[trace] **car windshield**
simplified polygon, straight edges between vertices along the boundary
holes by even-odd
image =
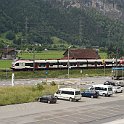
[[[75,91],[75,95],[80,95],[80,91]]]
[[[95,87],[95,90],[100,90],[107,91],[107,88],[101,87]]]
[[[94,93],[95,92],[94,88],[93,90],[87,90],[84,92],[90,92]]]
[[[108,91],[112,91],[112,88],[108,88]]]

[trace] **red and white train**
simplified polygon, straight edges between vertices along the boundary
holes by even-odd
[[[116,66],[116,64],[120,65],[120,59],[104,59],[106,60],[98,59],[80,59],[74,60],[76,59],[71,59],[69,60],[33,60],[35,61],[31,60],[18,60],[12,63],[12,67],[10,67],[14,70],[31,70],[36,69],[34,70],[50,69],[65,69],[69,67],[70,68],[96,68],[105,67],[103,66],[107,67],[111,67]]]

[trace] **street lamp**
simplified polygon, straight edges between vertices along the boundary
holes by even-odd
[[[8,59],[9,55],[8,57],[8,49],[9,45],[7,45],[6,48],[6,59]],[[6,80],[8,76],[7,71],[7,64],[6,67]],[[5,61],[7,62],[7,60]]]
[[[33,72],[35,72],[35,48],[33,48]]]
[[[68,48],[68,79],[69,77],[69,66],[70,68],[69,59],[69,50],[71,47],[70,45]]]

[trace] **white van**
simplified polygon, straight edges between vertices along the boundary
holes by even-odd
[[[61,88],[53,95],[59,99],[65,99],[71,101],[79,101],[81,98],[81,94],[79,89],[69,88]]]
[[[107,85],[99,84],[97,85],[93,85],[88,89],[93,90],[100,92],[99,93],[99,95],[104,96],[109,96],[113,95],[113,89],[111,85]]]

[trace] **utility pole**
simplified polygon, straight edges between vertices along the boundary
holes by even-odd
[[[117,62],[118,56],[118,47],[116,50],[116,68],[118,65],[118,60]]]
[[[33,48],[33,72],[35,72],[35,48]]]
[[[25,38],[27,42],[27,37],[28,25],[28,18],[26,16],[25,21]]]
[[[27,44],[27,36],[28,24],[28,18],[26,16],[25,25],[25,38]]]
[[[28,18],[26,16],[25,21],[25,35],[24,36],[22,35],[20,48],[21,52],[21,56],[22,55],[23,43],[25,42],[23,42],[24,40],[27,44],[27,37],[28,25]]]
[[[69,61],[70,55],[70,50],[71,46],[69,46],[68,49],[68,79],[69,77],[69,73],[70,65]]]
[[[84,49],[85,48],[87,43],[86,40],[83,40],[82,35],[86,32],[83,32],[83,24],[85,28],[84,27],[84,31],[86,27],[86,24],[82,22],[84,21],[85,22],[83,19],[82,13],[85,13],[86,15],[86,10],[85,6],[83,2],[85,1],[81,0],[78,0],[78,1],[80,5],[80,11],[79,24],[79,40],[81,44],[83,44]]]
[[[6,58],[7,60],[9,55],[8,54],[8,49],[9,45],[7,45],[6,48]],[[6,80],[8,77],[7,68],[7,64],[6,67]]]
[[[79,0],[80,5],[80,9],[81,13],[80,11],[79,24],[79,42],[82,43],[82,30],[83,26],[82,21],[82,9],[83,9],[82,5],[83,5],[81,0]]]
[[[80,14],[79,23],[79,42],[82,43],[82,18]]]
[[[106,0],[103,0],[103,13],[105,16],[105,4]]]

